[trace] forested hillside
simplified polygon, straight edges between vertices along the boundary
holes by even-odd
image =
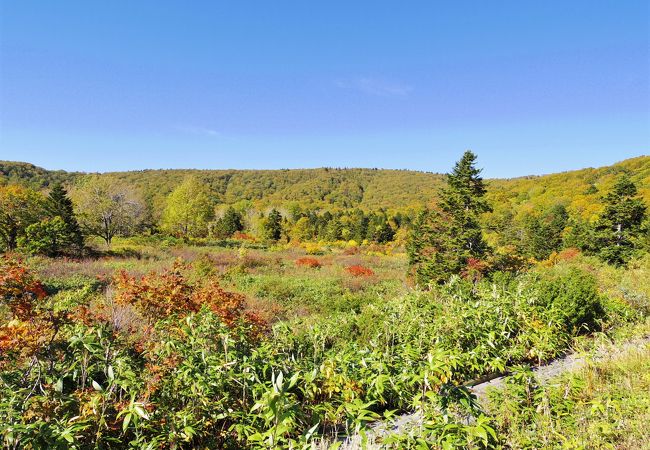
[[[286,208],[298,202],[303,208],[343,209],[348,208],[402,210],[421,207],[435,197],[444,179],[440,174],[404,170],[350,169],[321,168],[316,169],[266,170],[150,170],[108,173],[101,176],[119,179],[140,191],[154,209],[162,208],[167,195],[189,175],[196,176],[208,185],[217,203],[233,204],[243,201],[251,201],[257,207],[275,207]],[[650,200],[650,156],[641,156],[606,167],[585,169],[542,176],[487,180],[488,199],[493,205],[496,217],[529,213],[538,208],[544,209],[561,202],[572,213],[580,214],[584,219],[591,219],[598,212],[599,204],[598,200],[613,184],[617,174],[628,170],[643,199]],[[33,188],[45,188],[57,182],[73,183],[85,174],[76,172],[50,171],[25,163],[0,161],[0,184],[21,183]]]

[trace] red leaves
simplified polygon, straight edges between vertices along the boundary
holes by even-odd
[[[372,269],[359,265],[353,265],[345,268],[346,271],[350,274],[356,277],[367,277],[372,276],[374,275],[374,271]]]
[[[478,282],[489,268],[489,266],[487,262],[479,259],[470,257],[467,262],[465,269],[461,272],[461,276],[474,282]]]
[[[15,258],[8,256],[3,256],[0,260],[0,299],[6,302],[15,316],[21,320],[27,320],[33,315],[34,299],[43,299],[47,295],[43,286],[26,267],[21,259]]]
[[[296,265],[299,266],[307,267],[312,268],[319,268],[322,266],[320,262],[315,258],[309,257],[304,257],[296,260]]]
[[[256,241],[255,237],[249,234],[239,231],[238,231],[234,233],[233,232],[232,239],[249,241],[254,242]]]
[[[43,299],[47,295],[43,286],[26,267],[21,259],[8,256],[3,256],[0,260],[0,300],[8,305],[14,320],[0,326],[0,364],[11,355],[21,355],[25,357],[30,356],[38,350],[42,342],[46,341],[51,335],[53,331],[49,322],[36,314],[34,301]]]
[[[181,316],[197,311],[204,305],[220,317],[226,325],[233,326],[240,322],[257,326],[265,326],[265,322],[255,315],[245,311],[246,304],[244,295],[223,290],[215,278],[210,278],[202,283],[191,284],[182,273],[183,265],[177,262],[172,268],[160,274],[154,273],[138,278],[129,275],[123,271],[117,273],[112,282],[116,289],[114,299],[117,304],[132,305],[149,319],[156,320],[175,314]]]
[[[580,255],[580,250],[576,248],[566,248],[558,253],[557,255],[557,259],[560,260],[569,261],[575,258],[579,255]]]

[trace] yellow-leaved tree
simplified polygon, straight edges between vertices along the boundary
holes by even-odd
[[[202,183],[195,177],[188,177],[167,196],[166,206],[162,218],[162,228],[169,233],[182,238],[195,237],[205,237],[208,232],[208,225],[210,221],[214,219],[214,201],[212,200],[210,191],[206,185]]]

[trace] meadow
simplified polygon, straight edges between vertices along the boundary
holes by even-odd
[[[637,395],[631,407],[620,384],[603,375],[594,381],[596,394],[572,393],[573,399],[542,388],[547,409],[537,408],[542,394],[531,394],[519,374],[494,406],[480,404],[463,384],[475,379],[544,363],[575,349],[593,348],[598,341],[619,342],[647,333],[650,308],[650,259],[634,260],[627,269],[619,269],[569,249],[520,274],[505,273],[475,282],[454,276],[447,284],[426,289],[415,287],[406,277],[407,256],[396,246],[300,245],[260,245],[231,239],[226,245],[191,245],[142,238],[118,239],[110,251],[84,259],[4,256],[2,292],[6,299],[12,286],[26,294],[9,303],[17,318],[2,328],[2,396],[0,428],[6,448],[287,448],[338,447],[350,435],[366,433],[372,423],[417,410],[426,418],[418,432],[399,430],[374,444],[384,448],[541,448],[574,442],[573,448],[608,448],[623,439],[626,448],[640,448],[646,437],[642,423],[650,405],[640,389],[647,380],[641,372],[648,359],[629,362],[636,372],[625,371]],[[577,422],[575,408],[590,419],[604,413],[589,430],[599,427],[597,446],[576,439],[587,425]],[[582,374],[570,386],[582,386]]]

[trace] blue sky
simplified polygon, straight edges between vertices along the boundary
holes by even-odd
[[[485,175],[501,177],[545,173],[606,164],[650,152],[650,14],[648,1],[495,1],[417,2],[193,1],[36,2],[0,0],[0,159],[28,161],[52,169],[98,171],[155,168],[227,168],[378,167],[446,171],[466,148],[476,151]]]

